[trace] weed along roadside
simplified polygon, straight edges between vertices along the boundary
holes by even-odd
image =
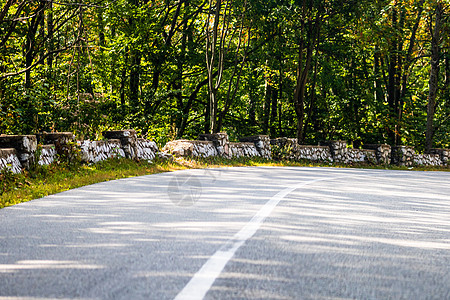
[[[170,142],[160,149],[154,142],[137,138],[135,130],[106,131],[102,135],[108,139],[99,141],[77,141],[72,133],[48,133],[37,136],[0,136],[0,182],[1,208],[71,189],[104,181],[185,169],[231,166],[319,166],[378,168],[449,171],[448,161],[449,149],[434,149],[428,154],[416,154],[412,147],[401,146],[392,148],[388,145],[367,145],[362,149],[353,149],[344,141],[330,141],[317,146],[298,145],[295,139],[281,138],[271,140],[268,136],[254,136],[242,138],[239,142],[229,142],[227,133],[207,134],[200,135],[198,140],[178,140]]]
[[[3,169],[0,174],[1,184],[0,188],[1,196],[0,207],[4,207],[27,201],[71,189],[100,182],[130,177],[139,176],[183,169],[183,165],[167,162],[159,162],[137,161],[124,158],[113,158],[93,164],[84,164],[74,162],[70,164],[64,163],[56,163],[49,165],[38,166],[32,169],[16,174],[7,169]]]

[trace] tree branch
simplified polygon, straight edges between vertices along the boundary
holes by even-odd
[[[46,2],[59,5],[68,6],[88,7],[99,8],[107,8],[114,3],[118,1],[119,0],[111,0],[111,2],[106,5],[98,5],[101,3],[105,1],[106,0],[101,0],[95,4],[74,3],[62,2],[61,2],[50,0],[40,0]]]
[[[47,53],[34,63],[28,67],[19,71],[12,73],[8,73],[0,75],[0,80],[2,80],[6,78],[15,76],[20,75],[32,69],[39,64],[41,64],[48,56],[62,52],[72,48],[74,45],[78,43],[80,39],[77,39],[76,41],[69,46],[52,51],[51,51]]]

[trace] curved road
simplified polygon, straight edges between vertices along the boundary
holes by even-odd
[[[318,168],[263,168],[230,168],[203,170],[190,170],[111,181],[69,191],[0,210],[0,299],[333,299],[450,299],[450,173]]]

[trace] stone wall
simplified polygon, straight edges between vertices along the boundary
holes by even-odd
[[[271,145],[269,136],[265,135],[254,135],[256,136],[245,137],[241,138],[240,141],[246,143],[244,142],[252,143],[254,144],[260,156],[267,159],[271,159]]]
[[[43,145],[41,148],[40,158],[39,159],[38,164],[42,166],[43,165],[49,165],[55,162],[57,158],[57,153],[55,145],[51,144],[52,145]]]
[[[34,135],[0,135],[0,148],[14,148],[19,161],[20,161],[21,167],[28,169],[34,164],[35,160],[35,155],[37,148],[37,137]]]
[[[21,173],[23,168],[30,169],[35,162],[36,152],[38,149],[37,145],[35,150],[31,151],[29,147],[19,147],[23,150],[25,148],[25,153],[18,154],[17,149],[13,148],[0,148],[0,170],[7,168],[16,173]],[[56,159],[57,155],[56,150],[54,145],[44,145],[39,147],[40,154],[39,159],[37,162],[40,165],[48,165],[53,163]],[[26,140],[30,140],[28,135],[21,140],[26,142],[27,144]],[[15,138],[16,141],[21,139]],[[20,161],[20,157],[22,158],[22,162]],[[31,146],[34,147],[34,144]]]
[[[333,162],[333,158],[329,146],[298,145],[297,139],[291,138],[277,138],[270,141],[271,145],[277,147],[277,150],[281,153],[277,153],[278,158],[290,160],[309,160],[314,161]]]
[[[441,159],[439,154],[414,154],[413,159],[414,165],[419,166],[440,166],[444,165]]]
[[[347,151],[346,163],[362,163],[377,164],[376,150],[364,149],[358,149],[348,148]]]
[[[449,164],[450,154],[450,149],[431,149],[430,153],[439,155],[441,161],[443,165],[447,165]]]
[[[110,158],[117,158],[124,157],[136,160],[146,160],[150,161],[154,160],[157,155],[159,150],[155,142],[144,139],[137,138],[136,130],[117,130],[115,131],[107,131],[103,132],[103,136],[109,140],[97,141],[82,141],[78,142],[82,153],[82,160],[86,162],[95,163]]]
[[[229,139],[227,133],[221,132],[223,133],[207,134],[201,134],[199,137],[199,141],[207,141],[212,142],[213,147],[215,147],[218,156],[226,157],[230,157],[229,144]]]
[[[260,157],[261,155],[257,148],[255,144],[250,142],[242,142],[238,143],[229,143],[229,145],[230,157],[234,157],[238,158],[243,157]]]
[[[153,141],[148,140],[144,139],[138,139],[137,142],[137,158],[141,160],[153,161],[158,154],[159,153],[159,149],[156,143]]]
[[[413,147],[405,146],[394,146],[393,148],[392,146],[391,160],[392,164],[400,166],[412,166],[414,163],[414,158],[415,152]]]
[[[121,146],[120,140],[116,139],[111,139],[106,141],[93,141],[87,140],[78,142],[81,152],[81,157],[82,161],[90,163],[96,163],[105,160],[109,158],[118,157],[125,157],[125,153]]]
[[[58,153],[66,152],[71,151],[71,143],[74,144],[76,139],[72,132],[64,132],[50,133],[44,132],[44,133],[37,135],[38,142],[41,144],[46,145],[54,145],[55,148]]]
[[[137,145],[137,135],[135,130],[130,129],[128,130],[123,130],[107,131],[103,132],[103,136],[108,139],[119,140],[120,140],[121,146],[126,158],[133,159],[137,159],[138,150]]]
[[[16,149],[12,148],[7,148],[3,149],[0,149],[0,170],[4,169],[8,169],[12,171],[14,173],[20,173],[22,169],[22,166],[18,158],[17,154]]]
[[[286,159],[291,160],[309,160],[317,162],[336,162],[349,164],[354,163],[364,163],[377,164],[376,151],[369,149],[359,149],[347,148],[347,143],[344,141],[331,141],[322,143],[318,146],[310,145],[301,145],[297,144],[297,139],[284,138],[272,139],[271,144],[278,147],[279,150]]]
[[[162,149],[162,151],[171,153],[175,156],[193,156],[193,153],[194,145],[193,141],[187,140],[174,140],[176,141],[171,141],[166,144]]]
[[[137,138],[136,130],[105,131],[103,135],[108,140],[96,141],[79,141],[75,144],[75,138],[72,133],[45,133],[37,135],[8,136],[0,135],[0,169],[8,168],[17,174],[23,169],[29,169],[35,164],[36,151],[40,150],[40,156],[37,163],[41,165],[51,164],[65,155],[70,155],[76,147],[81,153],[82,162],[95,163],[113,157],[124,157],[136,160],[147,160],[151,161],[157,157],[164,159],[171,159],[171,155],[207,158],[217,156],[228,158],[239,157],[262,157],[272,159],[272,150],[276,159],[299,160],[308,160],[320,162],[337,162],[347,164],[359,163],[380,164],[395,164],[401,166],[447,166],[450,154],[450,149],[432,149],[431,154],[419,154],[415,152],[413,147],[403,146],[392,147],[384,144],[364,145],[362,149],[355,149],[347,147],[346,141],[330,141],[322,143],[318,146],[308,145],[298,145],[297,139],[283,138],[271,139],[265,135],[259,135],[241,138],[239,143],[230,143],[226,133],[206,134],[200,135],[198,140],[178,140],[167,143],[160,153],[155,142]],[[43,145],[38,148],[38,142]]]
[[[321,146],[328,146],[330,149],[331,154],[334,162],[343,163],[349,163],[350,161],[348,155],[347,147],[347,143],[344,141],[337,140],[335,141],[331,141],[320,143]]]
[[[413,147],[402,146],[394,147],[384,144],[365,145],[362,149],[358,149],[348,148],[346,141],[331,141],[322,143],[320,146],[304,145],[298,145],[296,139],[286,138],[281,138],[270,140],[268,136],[254,136],[241,138],[239,143],[230,143],[226,133],[219,133],[217,134],[204,134],[200,135],[199,140],[179,140],[168,142],[162,150],[177,156],[204,157],[220,156],[229,158],[236,157],[260,157],[271,158],[272,154],[272,147],[277,146],[281,151],[284,159],[293,160],[305,160],[328,162],[337,162],[347,164],[359,163],[376,164],[388,164],[392,163],[402,166],[408,166],[417,165],[423,166],[427,165],[436,166],[446,165],[449,157],[449,151],[445,149],[432,149],[436,154],[415,154]]]
[[[75,138],[72,133],[45,133],[37,135],[8,136],[4,135],[0,135],[0,170],[6,168],[10,168],[13,172],[20,173],[23,168],[30,169],[35,162],[36,152],[38,148],[37,140],[41,143],[47,143],[47,145],[39,146],[40,155],[37,163],[40,165],[49,165],[62,157],[65,158],[73,156],[73,151],[77,149],[81,152],[81,161],[89,163],[95,163],[113,157],[126,157],[137,160],[153,160],[157,155],[165,159],[171,159],[166,155],[160,154],[156,143],[143,139],[138,139],[134,130],[125,130],[121,131],[111,131],[105,132],[105,135],[111,139],[99,141],[92,141],[88,140],[75,142]]]
[[[290,156],[290,160],[300,160],[304,159],[314,161],[333,162],[333,158],[330,151],[329,147],[324,146],[302,145],[296,145],[292,148],[292,152]]]
[[[163,153],[164,152],[170,153],[175,156],[186,157],[200,157],[204,158],[216,156],[220,156],[220,152],[217,149],[212,141],[188,140],[176,140],[167,143],[162,149]]]
[[[382,144],[367,144],[362,146],[365,149],[374,150],[375,152],[376,160],[376,164],[387,165],[391,163],[391,147],[390,145]]]
[[[157,155],[159,150],[155,142],[144,139],[138,139],[135,130],[124,130],[122,131],[110,131],[104,132],[104,136],[109,138],[108,140],[98,141],[91,141],[87,140],[78,142],[82,155],[82,161],[92,163],[94,163],[105,160],[109,158],[119,158],[124,157],[137,160],[146,160],[150,161],[154,160]]]
[[[432,149],[431,154],[419,154],[415,152],[414,147],[406,146],[394,146],[392,152],[392,163],[401,166],[448,166],[448,159],[449,149]]]
[[[230,143],[228,137],[227,133],[221,132],[223,133],[209,134],[202,134],[199,136],[199,140],[179,140],[168,142],[162,150],[176,156],[195,157],[209,157],[216,156],[228,158],[237,157],[260,157],[271,158],[270,140],[268,136],[255,136],[242,138],[240,143]]]

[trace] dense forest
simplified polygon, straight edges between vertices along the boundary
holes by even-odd
[[[322,140],[343,139],[352,142],[356,148],[362,143],[387,143],[393,145],[411,145],[422,151],[435,147],[450,148],[450,2],[446,0],[127,0],[0,0],[0,134],[28,134],[46,131],[72,131],[80,138],[98,138],[102,131],[109,129],[135,128],[141,134],[162,143],[174,138],[196,138],[199,133],[226,131],[233,138],[256,134],[268,134],[272,137],[296,137],[301,144],[314,144]]]

